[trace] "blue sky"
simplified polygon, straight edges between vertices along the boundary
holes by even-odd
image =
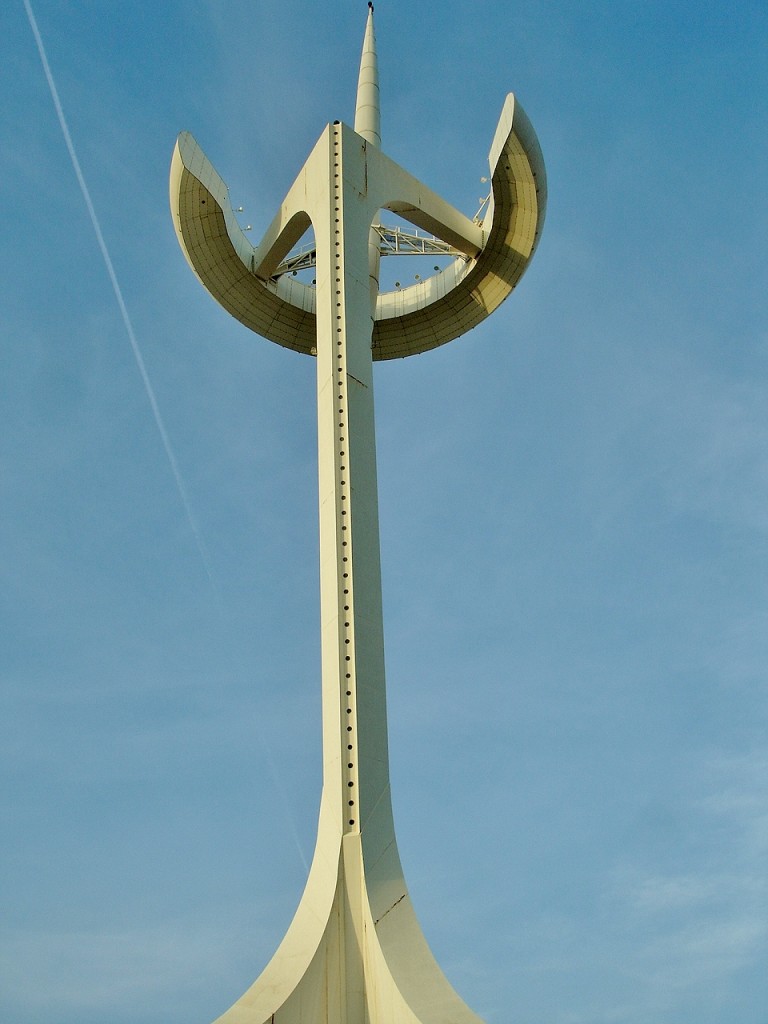
[[[483,194],[488,149],[505,93],[516,92],[538,130],[549,175],[549,212],[539,252],[517,291],[482,327],[437,352],[377,367],[377,418],[392,773],[398,838],[414,904],[438,960],[466,1001],[491,1024],[765,1024],[768,1020],[768,410],[765,243],[768,14],[763,3],[379,2],[376,10],[385,151],[471,216]],[[0,314],[2,793],[0,1018],[15,1024],[207,1024],[239,996],[272,954],[297,906],[313,846],[320,781],[318,582],[313,362],[253,336],[216,306],[191,274],[177,246],[168,211],[167,172],[176,133],[191,129],[226,180],[257,240],[327,120],[352,120],[364,2],[32,3],[74,145],[199,535],[190,527],[64,139],[23,0],[2,11],[0,165],[5,194]]]

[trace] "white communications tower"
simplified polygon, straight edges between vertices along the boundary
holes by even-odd
[[[545,170],[534,130],[512,93],[506,98],[489,155],[491,192],[482,220],[463,215],[381,152],[379,91],[372,8],[369,4],[353,129],[338,121],[327,125],[259,245],[254,249],[238,225],[225,184],[189,133],[179,135],[172,160],[170,192],[173,220],[182,249],[197,277],[218,302],[251,330],[281,345],[316,357],[317,381],[322,674],[323,783],[316,847],[306,887],[290,928],[266,970],[215,1024],[479,1024],[479,1019],[456,994],[432,956],[412,908],[396,845],[389,784],[373,394],[372,361],[414,355],[448,342],[477,325],[509,295],[530,262],[543,224],[546,196]],[[453,256],[447,268],[409,287],[379,293],[379,258],[392,250]],[[378,223],[381,210],[390,210],[429,235],[386,229]],[[314,231],[315,251],[291,253],[310,225]],[[307,285],[292,271],[314,264],[315,282]]]

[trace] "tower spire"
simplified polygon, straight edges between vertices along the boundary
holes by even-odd
[[[380,149],[381,143],[379,79],[373,16],[373,3],[369,2],[366,28],[362,51],[357,93],[354,127],[355,131],[370,143]]]

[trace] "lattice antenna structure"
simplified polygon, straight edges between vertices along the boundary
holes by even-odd
[[[372,4],[368,9],[353,128],[336,120],[326,126],[258,246],[253,246],[238,225],[226,186],[190,133],[180,134],[172,158],[170,191],[172,214],[180,245],[193,271],[216,300],[249,329],[283,346],[316,357],[317,387],[321,618],[323,781],[316,847],[306,887],[289,930],[265,971],[215,1024],[481,1024],[446,980],[430,951],[412,907],[398,853],[390,796],[373,396],[373,362],[425,352],[462,335],[485,319],[513,290],[533,256],[543,224],[546,199],[545,168],[534,130],[512,93],[505,100],[489,155],[491,194],[480,222],[466,217],[384,154],[381,148],[379,86]],[[448,266],[422,281],[391,292],[379,292],[380,254],[411,249],[452,257]],[[380,212],[389,210],[415,228],[414,233],[381,227]],[[312,255],[293,251],[311,225],[315,239]],[[305,284],[291,273],[301,265],[315,268],[315,285]]]
[[[372,228],[378,236],[380,256],[431,256],[460,258],[465,261],[469,259],[453,246],[434,236],[420,233],[416,231],[409,232],[399,226],[387,227],[381,224],[373,224]],[[274,278],[289,273],[295,273],[316,267],[317,251],[313,242],[296,249],[285,258],[275,271]]]

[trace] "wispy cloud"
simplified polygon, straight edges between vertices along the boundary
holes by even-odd
[[[34,1007],[46,1016],[74,1010],[106,1012],[121,1004],[134,1008],[155,1006],[159,1014],[167,999],[206,998],[216,980],[239,955],[238,944],[242,946],[246,937],[242,923],[233,923],[231,927],[206,926],[197,919],[191,928],[187,922],[177,920],[145,928],[120,928],[64,931],[24,930],[3,937],[3,955],[0,977],[6,1007],[17,1003]],[[247,943],[255,945],[253,934],[247,936]]]
[[[765,870],[768,847],[768,794],[765,790],[766,754],[759,751],[736,759],[718,759],[704,769],[701,788],[706,789],[690,809],[700,848],[685,856],[694,869],[681,873],[643,870],[639,864],[625,866],[614,879],[611,901],[621,907],[627,933],[637,938],[625,968],[635,976],[638,993],[649,1011],[670,1013],[680,999],[694,1000],[697,992],[705,992],[710,1001],[724,1000],[737,991],[741,973],[768,959],[768,875]],[[641,1019],[630,1014],[626,1020]]]

